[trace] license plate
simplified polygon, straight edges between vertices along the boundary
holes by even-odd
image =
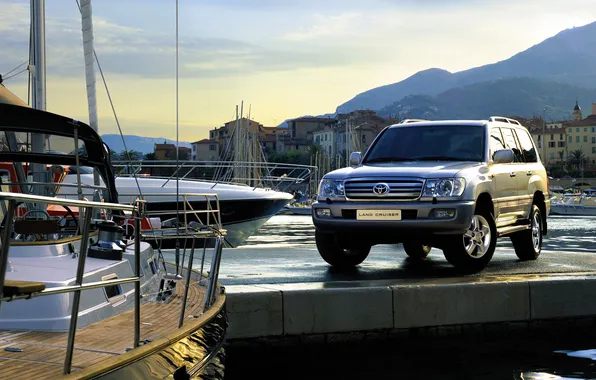
[[[357,220],[401,220],[401,210],[357,210]]]

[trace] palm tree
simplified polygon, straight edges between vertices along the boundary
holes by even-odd
[[[582,167],[586,160],[586,157],[581,148],[575,150],[571,152],[569,157],[568,160],[568,164],[574,168],[579,173]]]
[[[142,155],[142,153],[134,150],[131,150],[127,151],[122,151],[119,156],[119,160],[126,161],[137,161],[141,159]]]

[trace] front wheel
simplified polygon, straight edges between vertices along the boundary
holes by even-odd
[[[463,235],[452,237],[443,250],[445,256],[449,263],[450,263],[459,270],[469,273],[474,273],[483,270],[488,264],[492,258],[496,247],[496,226],[492,214],[488,211],[480,209],[475,211],[471,224],[467,231]]]
[[[511,240],[514,246],[515,252],[519,259],[524,261],[537,259],[541,252],[543,238],[542,225],[542,217],[540,208],[533,204],[530,216],[530,229],[513,233],[511,236]]]
[[[352,247],[348,249],[345,249],[339,246],[334,235],[322,233],[316,230],[315,231],[315,241],[320,255],[326,262],[334,267],[343,269],[353,267],[363,262],[367,257],[370,252],[371,246]]]

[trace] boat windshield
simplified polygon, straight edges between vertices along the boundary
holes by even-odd
[[[31,137],[32,133],[26,132],[18,132],[6,131],[0,135],[0,151],[7,152],[14,152],[23,153],[32,152]],[[45,134],[43,151],[39,153],[65,155],[70,155],[74,156],[75,146],[75,142],[73,138],[49,134]],[[86,156],[85,142],[78,138],[78,148],[80,156],[82,157]]]
[[[388,129],[376,142],[370,149],[363,163],[369,163],[416,161],[484,161],[485,155],[485,129],[479,126],[459,125],[432,125],[430,126],[401,126]]]

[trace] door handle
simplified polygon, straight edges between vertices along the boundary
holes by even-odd
[[[516,173],[514,172],[510,172],[509,176],[510,174],[510,177],[515,177],[516,175]]]
[[[532,171],[528,170],[526,173],[527,176],[531,176],[533,174]]]

